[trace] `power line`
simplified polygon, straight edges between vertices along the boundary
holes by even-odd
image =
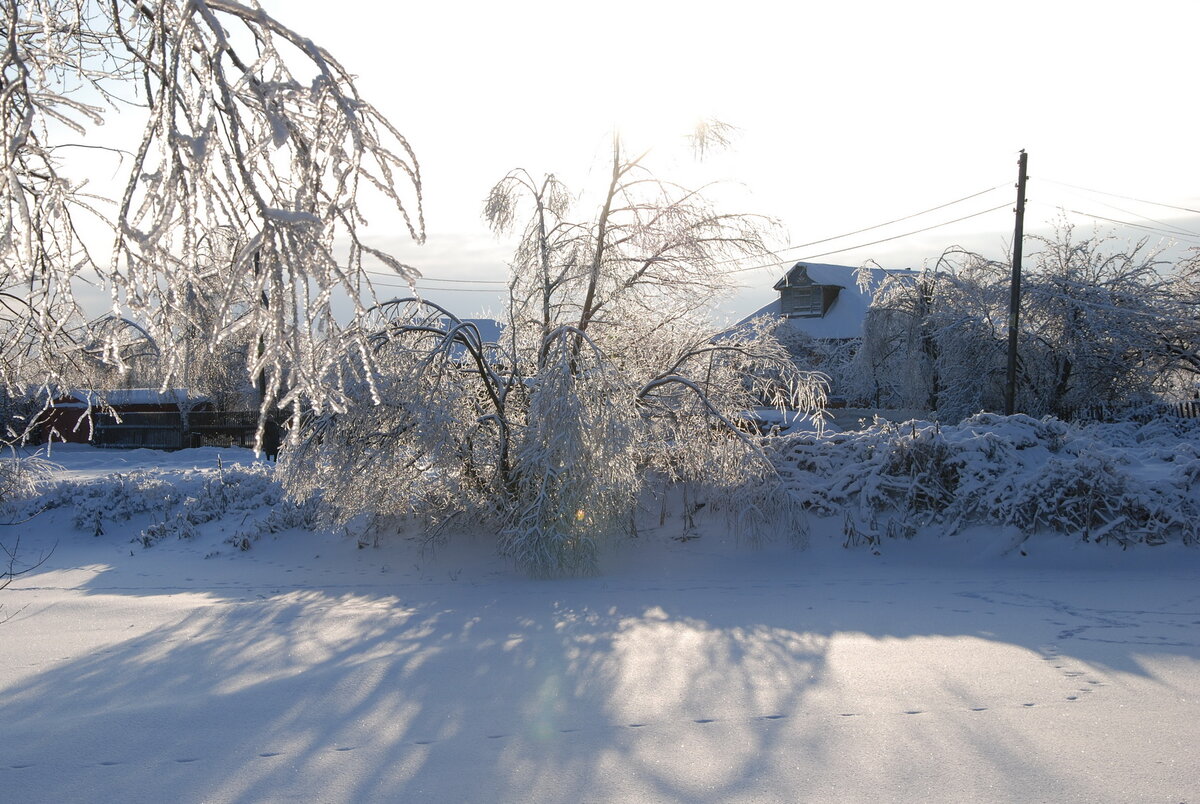
[[[379,287],[405,289],[412,289],[425,291],[448,292],[466,292],[489,293],[497,293],[503,291],[503,288],[481,287],[434,287],[418,285],[412,286],[404,284],[373,282],[372,287]]]
[[[1169,229],[1165,229],[1097,215],[1079,210],[1069,209],[1064,210],[1070,213],[1097,220],[1115,224],[1150,231],[1156,233],[1186,240],[1196,240],[1200,239],[1200,235],[1185,235],[1180,232]]]
[[[489,284],[508,285],[507,280],[465,279],[455,279],[420,275],[419,280],[467,284]],[[393,278],[398,278],[395,273],[368,269],[365,273]]]
[[[874,225],[832,236],[832,238],[824,238],[807,242],[800,242],[800,244],[786,246],[775,253],[784,253],[790,251],[797,251],[801,248],[809,248],[813,246],[819,246],[825,242],[830,242],[847,238],[852,238],[852,236],[866,232],[874,232],[875,229],[882,229],[883,227],[892,226],[893,223],[899,223],[912,220],[912,218],[927,215],[938,210],[945,209],[949,206],[953,206],[980,196],[985,196],[989,193],[998,190],[1007,185],[997,185],[994,187],[990,187],[960,198],[956,198],[945,203],[912,213],[911,215],[905,215],[892,220],[874,224]],[[450,280],[450,278],[445,278],[434,276],[427,276],[421,275],[421,280],[436,282],[454,282],[466,284],[509,284],[507,280]],[[389,276],[394,277],[395,275],[385,271],[374,271],[368,270],[366,274],[373,274],[379,276]],[[730,259],[721,260],[715,265],[720,265],[726,263],[736,263],[744,257],[734,257]],[[947,226],[947,223],[954,223],[957,221],[949,221],[946,223],[941,223],[937,226]],[[877,242],[888,242],[885,240],[881,240]],[[959,220],[966,220],[966,218],[959,218]],[[753,269],[739,269],[742,270],[755,270]],[[923,232],[929,229],[922,229]],[[865,244],[869,246],[875,244]],[[831,253],[840,253],[838,252],[828,252]],[[734,271],[735,274],[740,271]]]
[[[855,246],[808,256],[800,259],[803,261],[859,249],[929,231],[1010,207],[1009,202],[988,209],[938,224],[902,234]]]
[[[840,253],[856,250],[944,227],[956,223],[1003,209],[1011,205],[1006,203],[985,210],[930,226],[870,242],[799,258],[801,262]],[[778,262],[764,264],[738,269],[730,273],[737,273],[778,266]]]
[[[797,251],[801,248],[808,248],[837,240],[843,240],[847,238],[886,227],[934,212],[982,196],[1006,186],[1001,184],[975,192],[963,197],[916,212],[866,227],[819,240],[813,240],[799,244],[787,246],[774,253],[781,253],[791,251]],[[838,254],[880,244],[886,242],[925,232],[955,223],[1002,209],[1009,204],[1002,204],[991,209],[957,218],[953,220],[905,233],[896,235],[855,246],[843,248],[833,251],[829,251],[809,257],[804,257],[799,259],[814,259],[818,257],[826,257],[830,254]],[[459,284],[496,284],[504,287],[509,282],[505,280],[453,280],[449,278],[421,275],[420,280],[435,282],[452,282]],[[427,286],[415,289],[424,290],[448,290],[452,292],[495,293],[501,288],[433,288]],[[740,268],[731,272],[731,274],[741,274],[746,271],[752,271],[762,268],[772,268],[780,263],[776,262],[759,265],[752,265],[748,268]],[[395,288],[410,287],[405,284],[390,284],[383,282],[372,282],[378,286]],[[367,274],[372,274],[377,276],[396,277],[387,271],[378,271],[366,270]],[[722,260],[718,264],[739,262],[740,257],[735,257],[730,259]]]
[[[877,229],[933,212],[986,194],[1005,187],[1004,183],[943,204],[882,223],[831,237],[796,245],[790,245],[776,252],[781,253],[809,247],[841,239]]]
[[[1152,223],[1157,224],[1165,229],[1174,231],[1180,234],[1200,237],[1200,233],[1189,230],[1182,227],[1159,220],[1100,201],[1101,204],[1124,214],[1133,216]]]
[[[440,292],[465,292],[488,293],[499,293],[503,289],[497,288],[449,288],[422,286],[417,285],[416,288],[418,290]]]
[[[1083,187],[1064,182],[1057,181],[1049,179],[1040,179],[1038,180],[1082,191],[1144,203],[1196,214],[1200,214],[1200,210],[1191,208],[1124,195],[1093,189]]]

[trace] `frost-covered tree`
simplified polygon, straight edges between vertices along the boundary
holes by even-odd
[[[195,379],[231,356],[240,359],[241,379],[257,379],[264,416],[272,406],[336,408],[345,404],[340,363],[350,351],[367,377],[375,373],[374,356],[358,324],[374,301],[365,264],[369,259],[411,280],[416,272],[367,243],[360,230],[366,195],[378,196],[417,242],[424,238],[419,166],[405,138],[358,94],[351,76],[332,55],[252,4],[228,0],[6,0],[0,3],[0,383],[6,396],[46,405],[63,385],[94,385],[99,373],[110,388],[136,368],[128,338],[133,321],[155,348],[156,378],[163,385]],[[130,141],[101,145],[88,136],[116,109],[145,125]],[[99,285],[111,295],[111,311],[91,325],[75,293],[78,285]],[[213,290],[213,232],[236,232],[236,247],[223,255],[223,271],[236,279]],[[7,415],[0,441],[6,447],[28,436],[36,415]],[[90,172],[110,177],[115,160],[120,183],[107,199],[89,185]],[[15,457],[0,464],[0,475],[27,476]],[[350,308],[349,323],[332,313],[337,298]],[[12,560],[16,548],[0,534],[0,545]]]
[[[1024,408],[1033,413],[1052,413],[1064,417],[1090,406],[1119,407],[1149,398],[1156,390],[1165,365],[1162,343],[1181,324],[1168,266],[1144,240],[1115,249],[1110,239],[1095,235],[1077,240],[1070,224],[1059,224],[1053,237],[1038,238],[1031,281],[1023,284],[1021,380]]]
[[[1051,236],[1030,238],[1037,245],[1022,283],[1022,305],[1018,343],[1018,407],[1027,414],[1071,417],[1090,407],[1123,408],[1164,392],[1180,372],[1193,372],[1197,351],[1196,294],[1188,290],[1197,273],[1194,265],[1169,266],[1143,241],[1122,245],[1095,233],[1080,240],[1069,224],[1059,224]],[[915,281],[892,281],[878,289],[867,320],[864,341],[856,359],[858,392],[884,404],[937,410],[944,420],[956,421],[977,411],[999,409],[1003,402],[1010,265],[953,248]]]
[[[861,402],[874,406],[949,411],[986,409],[1002,391],[995,369],[997,358],[1002,370],[1004,310],[1003,266],[957,248],[950,248],[936,262],[935,266],[916,275],[890,275],[875,289],[864,327],[864,338],[852,361],[850,391]]]
[[[262,342],[249,324],[252,312],[263,303],[263,296],[255,297],[252,277],[239,271],[238,257],[245,247],[245,237],[228,226],[205,233],[196,255],[199,264],[183,286],[183,297],[172,318],[170,330],[164,334],[176,342],[170,352],[182,355],[179,370],[171,373],[192,392],[209,397],[218,410],[248,410],[259,406],[262,375],[252,376],[246,370],[247,363],[258,356]]]
[[[1189,256],[1177,264],[1169,289],[1178,310],[1175,329],[1163,334],[1162,350],[1168,359],[1170,369],[1176,378],[1176,390],[1185,390],[1190,395],[1200,393],[1200,249],[1193,249]]]
[[[410,279],[415,271],[368,244],[360,232],[365,194],[381,197],[416,241],[423,238],[418,164],[405,138],[358,95],[352,78],[333,56],[255,6],[231,0],[12,0],[1,5],[4,46],[0,54],[0,300],[0,380],[13,387],[68,382],[88,344],[72,283],[97,282],[111,293],[113,315],[141,322],[161,349],[163,384],[181,377],[193,352],[190,339],[177,337],[197,308],[196,292],[210,277],[213,232],[230,231],[238,235],[225,269],[240,280],[222,288],[227,295],[206,306],[205,334],[217,346],[233,339],[252,344],[241,367],[246,376],[261,377],[265,406],[309,401],[319,409],[342,403],[335,366],[373,301],[364,261],[372,260]],[[145,124],[140,138],[100,151],[85,137],[117,107]],[[108,200],[89,194],[86,154],[116,154],[125,184]],[[352,309],[349,327],[330,312],[336,298]],[[107,233],[108,249],[80,233],[99,224]],[[351,345],[369,373],[373,354],[362,340]]]
[[[499,232],[520,224],[521,236],[513,259],[507,320],[499,344],[484,343],[475,327],[428,303],[412,299],[383,306],[369,338],[388,374],[372,385],[349,360],[347,370],[359,377],[357,404],[319,418],[283,462],[292,492],[302,496],[320,493],[340,518],[419,514],[435,522],[464,515],[493,525],[501,552],[537,575],[591,571],[600,542],[636,530],[637,507],[648,495],[684,483],[704,489],[713,508],[723,508],[747,535],[773,527],[795,533],[797,511],[776,478],[762,442],[738,426],[747,410],[763,405],[818,409],[824,396],[821,378],[798,371],[767,326],[720,335],[703,319],[704,306],[726,286],[725,275],[741,257],[762,257],[764,220],[716,212],[701,194],[655,178],[644,165],[645,155],[628,159],[616,140],[610,172],[591,214],[577,218],[579,203],[553,175],[537,180],[523,170],[510,173],[487,194],[484,216]]]

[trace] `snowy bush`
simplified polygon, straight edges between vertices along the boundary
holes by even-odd
[[[52,483],[53,474],[57,467],[52,463],[39,455],[23,456],[14,452],[0,459],[0,505],[31,496]]]
[[[174,485],[155,473],[147,472],[115,473],[102,479],[81,481],[65,480],[52,484],[38,494],[25,498],[21,504],[21,510],[28,515],[37,511],[67,507],[72,510],[72,522],[75,527],[97,535],[104,533],[103,523],[128,521],[134,515],[155,511],[173,505],[177,498]]]
[[[273,467],[263,464],[224,466],[218,463],[217,467],[174,472],[144,471],[114,474],[92,480],[63,480],[23,499],[20,510],[29,515],[47,509],[70,508],[74,527],[97,536],[107,533],[106,524],[127,523],[136,517],[151,518],[131,539],[147,548],[164,539],[188,539],[196,537],[204,524],[232,519],[238,523],[238,530],[225,541],[244,550],[263,535],[297,527],[315,527],[317,503],[300,504],[284,499],[283,491],[274,476]]]
[[[782,472],[803,505],[825,516],[843,514],[848,544],[874,544],[881,532],[909,535],[914,527],[933,525],[950,535],[973,523],[1015,526],[1028,535],[1046,530],[1075,535],[1086,541],[1112,540],[1121,543],[1196,542],[1200,531],[1199,458],[1200,422],[1070,426],[1056,419],[980,414],[955,427],[915,421],[896,426],[883,421],[864,431],[838,434],[828,438],[797,436],[778,457]],[[1169,469],[1146,478],[1144,464],[1161,464]]]

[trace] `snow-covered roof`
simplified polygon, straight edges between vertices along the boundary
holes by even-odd
[[[796,262],[773,287],[777,290],[787,287],[807,285],[806,278],[814,285],[844,287],[856,285],[858,269],[847,266],[814,263]]]
[[[787,324],[797,330],[819,339],[841,339],[862,337],[865,317],[872,297],[870,292],[865,292],[859,287],[857,279],[860,268],[830,264],[796,263],[790,267],[785,275],[774,287],[779,289],[791,286],[789,280],[804,272],[814,285],[839,287],[837,297],[822,317],[788,317]],[[782,315],[781,299],[777,298],[738,323],[743,324],[764,316],[778,317]],[[881,268],[869,268],[871,289],[877,288],[887,276],[912,273],[907,271],[893,271]]]
[[[113,407],[133,405],[166,405],[186,403],[192,405],[210,400],[207,396],[191,394],[187,389],[170,389],[164,390],[148,388],[114,390],[101,392],[92,390],[73,390],[66,394],[53,404],[58,408],[72,408],[99,407],[103,402]]]

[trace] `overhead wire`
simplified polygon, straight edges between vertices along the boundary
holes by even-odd
[[[455,279],[422,275],[420,279],[428,281],[435,281],[452,283],[471,284],[491,284],[508,285],[507,280],[466,279]],[[396,274],[389,272],[369,269],[365,271],[365,273],[393,278],[398,278]]]
[[[799,244],[792,244],[775,251],[776,255],[820,245],[889,226],[959,204],[987,194],[1002,188],[1007,184],[1000,184],[926,209],[876,224],[837,235]],[[993,211],[993,208],[973,215],[967,216],[913,232],[849,248],[828,252],[817,256],[825,256],[868,246],[926,231]],[[483,284],[508,285],[507,280],[463,279],[454,279],[426,276],[421,276],[419,280],[479,285]],[[738,269],[732,273],[742,272],[762,267],[772,267],[778,263],[774,262],[766,265]],[[396,275],[385,272],[368,270],[367,273],[383,276],[393,277]],[[741,261],[745,257],[736,257],[714,263],[721,264]],[[493,289],[478,288],[477,292],[485,292]],[[453,288],[424,288],[451,290]]]
[[[843,248],[810,255],[798,259],[801,262],[844,252],[857,250],[929,231],[994,212],[1012,206],[1009,202],[994,207],[940,223],[873,241]],[[775,267],[780,263],[776,261],[737,269],[729,273],[740,273],[758,269]]]
[[[1037,203],[1036,206],[1049,207],[1053,206],[1054,209],[1061,209],[1069,213],[1095,220],[1148,231],[1178,239],[1183,240],[1200,242],[1200,234],[1192,233],[1185,234],[1182,230],[1169,229],[1141,224],[1130,221],[1117,219],[1080,210],[1054,206],[1043,203]]]
[[[444,292],[461,292],[494,293],[501,291],[503,288],[481,287],[434,287],[419,285],[421,284],[412,285],[396,283],[376,282],[372,282],[372,287],[380,287],[406,289],[412,288],[418,290]]]
[[[1200,210],[1192,208],[1124,195],[1080,186],[1051,179],[1047,179],[1039,177],[1039,181],[1042,181],[1082,191],[1139,202],[1196,214],[1200,214]]]
[[[1000,184],[954,200],[917,212],[877,224],[834,236],[800,244],[790,245],[775,252],[780,254],[827,243],[888,226],[940,210],[978,197],[1002,188],[1007,185]]]
[[[1093,198],[1089,200],[1126,215],[1138,218],[1149,223],[1156,224],[1157,228],[1131,222],[1095,215],[1077,210],[1070,210],[1075,214],[1094,219],[1148,230],[1170,235],[1174,237],[1189,237],[1200,238],[1200,233],[1180,225],[1158,219]],[[1119,198],[1181,211],[1192,211],[1187,208],[1103,191],[1094,190],[1048,179],[1049,183],[1071,188],[1094,196],[1099,195],[1115,198]],[[1058,205],[1065,209],[1065,205]]]
[[[1000,184],[920,211],[837,235],[799,244],[792,244],[774,252],[781,254],[841,240],[935,212],[987,194],[1003,188],[1007,184]],[[1199,233],[1107,204],[1118,211],[1160,225],[1152,226],[1071,209],[1067,212],[1100,221],[1140,229],[1183,239],[1200,239]],[[373,282],[381,287],[414,288],[418,290],[456,292],[496,292],[508,284],[508,280],[468,279],[456,279],[444,277],[421,276],[418,281],[470,285],[474,286],[461,288]],[[1000,210],[1010,205],[1008,203],[926,227],[864,243],[801,257],[798,261],[810,260],[861,249],[926,232]],[[1187,207],[1094,189],[1055,180],[1039,177],[1039,181],[1066,187],[1084,192],[1113,197],[1196,214],[1200,214],[1200,210]],[[779,260],[735,269],[730,273],[740,273],[778,266]],[[396,278],[394,273],[369,269],[367,273],[383,277]],[[736,262],[745,258],[733,258],[722,262]]]
[[[1196,237],[1200,237],[1200,232],[1195,232],[1173,224],[1153,218],[1103,202],[1098,202],[1111,209],[1113,209],[1126,215],[1130,215],[1152,223],[1157,224],[1167,230],[1174,231],[1182,235],[1186,235]]]

